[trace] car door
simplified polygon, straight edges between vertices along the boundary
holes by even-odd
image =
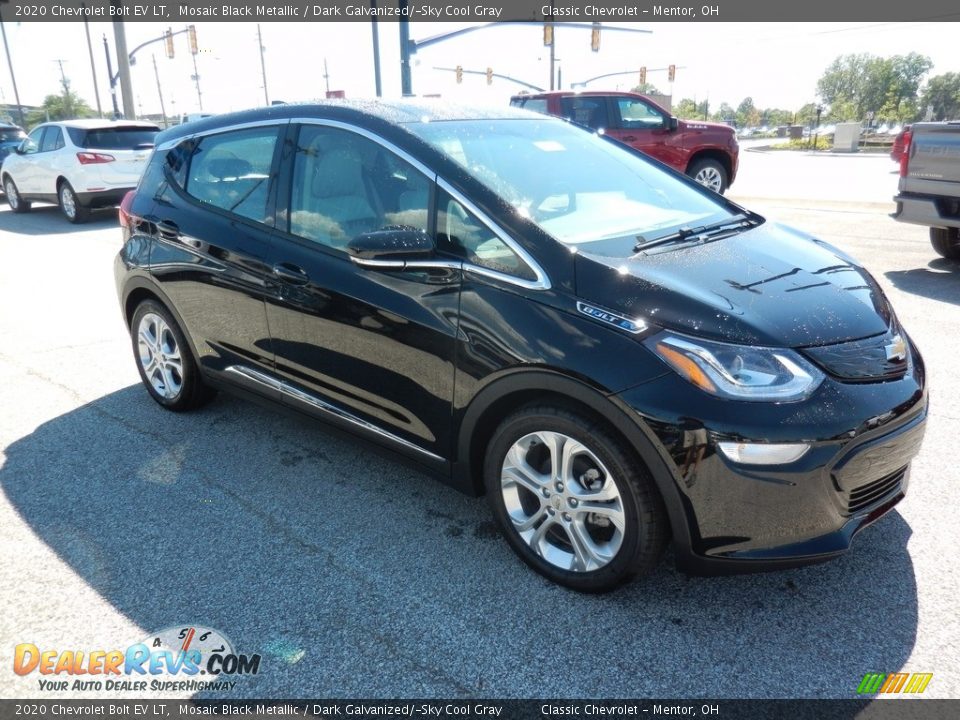
[[[182,140],[176,147],[158,149],[165,154],[165,179],[147,218],[155,236],[150,258],[151,273],[173,304],[195,345],[198,361],[209,373],[226,375],[229,379],[279,398],[255,378],[273,372],[273,359],[263,299],[276,281],[273,266],[275,189],[282,144],[280,140],[288,120],[270,124],[233,128]]]
[[[289,209],[278,225],[284,239],[278,244],[277,259],[284,271],[283,280],[266,304],[278,375],[284,386],[285,402],[364,435],[372,436],[428,464],[441,464],[450,453],[454,364],[461,267],[457,259],[441,260],[413,270],[362,267],[351,260],[344,247],[356,235],[390,226],[413,228],[433,234],[431,211],[434,183],[429,171],[386,142],[356,128],[319,122],[296,127],[295,149],[278,200]]]
[[[38,161],[38,157],[47,127],[41,126],[34,129],[23,142],[21,146],[22,152],[18,154],[7,163],[5,170],[13,179],[20,194],[24,196],[33,195],[40,192],[40,171]]]
[[[682,140],[679,134],[671,129],[670,116],[654,105],[640,98],[626,97],[612,97],[610,110],[611,120],[607,135],[647,154],[677,169],[684,169],[685,165],[683,154]]]

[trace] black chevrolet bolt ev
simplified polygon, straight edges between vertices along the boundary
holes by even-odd
[[[410,101],[279,106],[203,120],[163,132],[140,184],[120,208],[125,242],[115,264],[119,296],[141,378],[153,399],[170,410],[196,409],[219,388],[289,406],[406,456],[466,493],[486,495],[509,543],[525,562],[550,579],[578,590],[601,591],[653,570],[671,539],[680,569],[700,573],[771,569],[827,560],[847,551],[855,534],[901,501],[924,430],[927,408],[924,365],[875,280],[850,257],[820,240],[768,221],[640,154],[559,120],[511,109],[469,109]]]

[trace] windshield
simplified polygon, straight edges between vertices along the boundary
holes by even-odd
[[[714,200],[618,145],[556,119],[503,119],[497,120],[443,121],[410,124],[406,127],[444,153],[561,242],[571,245],[589,244],[590,251],[613,256],[630,256],[639,239],[648,240],[667,235],[684,226],[712,224],[733,217],[719,198]]]

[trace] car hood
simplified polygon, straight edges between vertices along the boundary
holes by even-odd
[[[698,245],[665,245],[627,259],[592,254],[582,245],[575,258],[577,297],[631,317],[643,318],[654,325],[713,340],[778,347],[801,347],[837,343],[883,333],[889,328],[891,311],[883,293],[870,274],[840,250],[784,225],[766,223],[738,235]]]

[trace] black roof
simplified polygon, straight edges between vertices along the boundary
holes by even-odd
[[[340,99],[306,103],[291,103],[213,116],[171,128],[161,133],[157,138],[157,144],[196,133],[244,123],[266,120],[303,117],[315,117],[352,121],[362,125],[366,121],[374,120],[392,124],[405,124],[427,120],[432,121],[545,118],[539,115],[505,105],[503,107],[466,105],[435,99],[411,98],[400,100],[346,100]]]

